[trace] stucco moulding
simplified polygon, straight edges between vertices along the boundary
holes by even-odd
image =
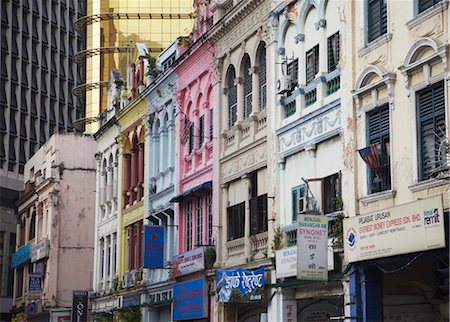
[[[279,156],[283,157],[301,150],[310,145],[318,143],[327,139],[339,133],[341,126],[341,112],[340,105],[338,105],[304,122],[302,122],[288,130],[279,134]]]
[[[225,162],[222,167],[223,178],[222,178],[224,182],[230,181],[244,174],[249,169],[260,164],[264,164],[267,160],[266,145],[264,142],[263,144],[251,149],[237,157]]]

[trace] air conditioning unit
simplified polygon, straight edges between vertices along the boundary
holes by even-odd
[[[117,306],[118,308],[122,308],[122,304],[123,296],[119,296],[117,299]]]
[[[277,82],[277,94],[284,94],[289,91],[291,90],[292,82],[291,77],[288,75],[283,75]]]
[[[124,272],[122,276],[122,288],[128,288],[132,286],[131,284],[130,286],[131,282],[131,276],[130,272]]]

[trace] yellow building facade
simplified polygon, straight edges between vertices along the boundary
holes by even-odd
[[[85,83],[74,89],[75,94],[86,98],[86,109],[85,118],[87,132],[95,132],[98,128],[96,118],[106,107],[107,93],[106,87],[110,70],[115,67],[125,76],[127,67],[134,56],[135,44],[139,42],[145,44],[151,54],[155,55],[160,52],[179,36],[187,34],[191,31],[193,23],[192,0],[165,1],[161,0],[154,1],[140,0],[127,1],[113,0],[87,0],[86,16],[82,17],[75,22],[76,28],[86,30],[86,49],[79,52],[74,56],[77,62],[85,64]]]

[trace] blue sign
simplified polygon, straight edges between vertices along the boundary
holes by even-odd
[[[235,269],[221,270],[220,269],[216,271],[216,302],[244,302],[259,301],[263,299],[264,285],[264,266],[254,270]]]
[[[141,302],[141,294],[135,294],[137,293],[133,294],[123,295],[120,307],[123,308],[138,306],[140,306]]]
[[[38,293],[42,292],[42,274],[38,273],[29,273],[28,276],[28,292],[33,293]]]
[[[180,320],[199,319],[208,317],[208,308],[207,287],[205,279],[197,279],[175,284],[173,288],[173,320]]]
[[[31,245],[28,243],[22,247],[17,250],[12,256],[11,265],[12,268],[14,268],[29,260],[31,257]]]
[[[164,268],[164,226],[144,226],[144,259],[143,268]]]

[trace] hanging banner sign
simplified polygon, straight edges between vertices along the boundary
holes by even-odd
[[[264,288],[264,266],[254,270],[234,269],[222,270],[220,269],[216,271],[216,302],[249,302],[262,300]]]
[[[164,226],[144,226],[144,257],[143,268],[164,268]]]
[[[207,292],[208,288],[205,279],[197,279],[175,284],[173,288],[173,321],[183,320],[200,319],[208,317],[208,299]]]
[[[87,322],[88,300],[88,291],[78,290],[74,291],[73,292],[72,315],[72,322]]]
[[[28,276],[28,292],[34,294],[43,292],[42,291],[42,274],[40,273],[29,273]]]
[[[344,219],[344,247],[345,261],[348,263],[403,254],[446,247],[445,238],[442,195],[431,198],[420,200],[399,206],[376,212]]]
[[[184,253],[174,256],[174,277],[178,277],[184,275],[190,274],[195,272],[200,271],[205,269],[204,250],[204,247],[199,247]]]
[[[327,262],[328,256],[328,218],[323,215],[308,215],[300,214],[298,217],[297,242],[297,278],[303,280],[328,280],[328,266]]]

